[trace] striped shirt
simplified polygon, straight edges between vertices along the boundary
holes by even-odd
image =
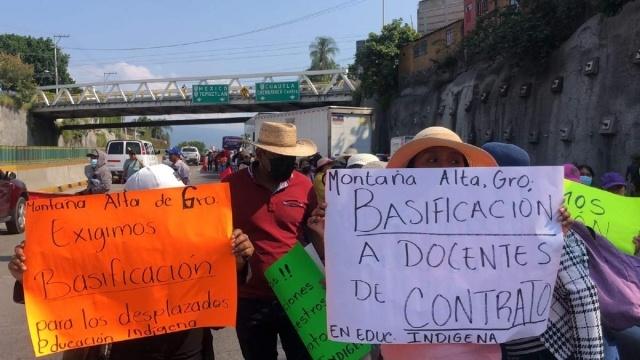
[[[557,281],[554,290],[547,329],[539,338],[530,338],[522,339],[503,344],[508,360],[522,355],[531,354],[542,351],[546,348],[559,360],[571,358],[578,360],[599,360],[604,358],[603,341],[598,296],[596,287],[589,275],[588,266],[588,257],[585,245],[578,234],[571,230],[564,238],[565,242],[563,249]]]

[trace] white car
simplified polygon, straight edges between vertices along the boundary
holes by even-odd
[[[183,155],[184,161],[184,162],[188,164],[199,165],[200,163],[200,155],[199,150],[195,147],[190,146],[186,146],[181,148],[181,151]]]
[[[137,154],[137,158],[146,166],[158,164],[158,157],[151,142],[140,140],[113,140],[108,142],[106,147],[107,159],[107,166],[113,175],[118,177],[122,176],[124,163],[129,157],[127,153],[127,149],[131,149]]]

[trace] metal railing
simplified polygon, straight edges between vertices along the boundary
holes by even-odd
[[[229,86],[229,98],[234,99],[255,99],[255,83],[260,82],[289,81],[298,81],[300,85],[300,96],[324,96],[338,94],[351,94],[356,88],[348,76],[348,71],[344,69],[294,72],[223,75],[175,78],[111,81],[91,83],[44,86],[37,89],[37,106],[44,106],[119,103],[130,103],[150,101],[175,100],[191,100],[191,85],[204,85],[223,84]]]
[[[94,150],[96,148],[72,148],[58,147],[14,146],[10,146],[0,145],[0,164],[10,164],[33,163],[56,161],[75,160],[79,160],[85,158],[86,154]]]

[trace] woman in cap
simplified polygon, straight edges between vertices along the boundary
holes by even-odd
[[[608,172],[602,175],[601,180],[602,188],[605,190],[618,195],[625,196],[626,194],[626,182],[624,177],[620,174],[616,172]]]

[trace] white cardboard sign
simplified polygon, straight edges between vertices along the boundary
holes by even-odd
[[[519,338],[540,335],[546,328],[563,242],[558,210],[563,201],[563,172],[561,167],[516,167],[512,168],[467,168],[433,169],[333,170],[328,174],[326,184],[328,208],[325,240],[326,252],[328,333],[333,340],[360,343],[500,343]]]

